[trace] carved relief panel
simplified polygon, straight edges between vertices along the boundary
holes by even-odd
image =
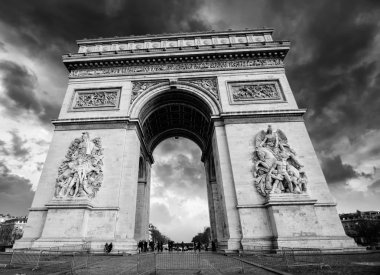
[[[230,101],[233,104],[264,103],[269,103],[273,102],[275,103],[282,102],[286,101],[279,82],[277,79],[272,81],[260,81],[238,82],[231,82],[227,84],[229,93]]]
[[[255,149],[252,154],[253,165],[252,169],[255,187],[260,194],[265,197],[269,194],[280,193],[294,193],[299,194],[307,192],[308,179],[302,165],[298,159],[295,151],[290,146],[287,137],[284,132],[279,129],[277,131],[273,131],[271,125],[269,125],[266,131],[262,130],[255,136],[253,144],[255,145]]]
[[[58,199],[87,198],[94,198],[102,184],[103,178],[103,172],[102,168],[103,164],[103,151],[100,137],[90,138],[90,134],[87,132],[83,132],[81,137],[76,138],[71,142],[64,160],[62,162],[58,169],[58,176],[56,179],[55,192],[54,197]]]
[[[182,82],[185,82],[192,85],[200,88],[205,90],[210,94],[217,98],[218,99],[219,98],[218,87],[217,78],[215,77],[210,77],[208,78],[194,78],[178,79]]]
[[[93,89],[79,90],[75,90],[72,100],[70,111],[75,111],[98,110],[107,110],[118,109],[119,107],[120,96],[121,88],[105,88],[103,89]]]

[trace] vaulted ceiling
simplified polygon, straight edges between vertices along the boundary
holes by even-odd
[[[140,120],[142,123],[143,132],[145,140],[151,152],[162,141],[167,138],[180,136],[188,138],[198,144],[202,151],[205,150],[211,134],[211,112],[208,106],[202,100],[191,94],[181,91],[175,90],[171,90],[159,96],[150,101],[140,114]]]

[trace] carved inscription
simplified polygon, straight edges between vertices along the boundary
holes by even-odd
[[[250,82],[236,83],[230,84],[230,91],[233,101],[236,102],[269,100],[283,100],[279,85],[277,81],[268,81],[270,82],[262,81],[259,82]]]
[[[103,107],[107,108],[117,108],[119,103],[119,97],[120,89],[108,89],[106,90],[96,90],[76,91],[73,104],[73,109],[99,108]]]
[[[259,67],[270,67],[283,66],[283,61],[279,58],[261,58],[263,59],[242,60],[226,61],[204,62],[182,63],[162,64],[142,65],[138,65],[119,67],[114,67],[90,69],[80,69],[72,70],[69,75],[71,77],[87,77],[115,75],[142,74],[163,72],[162,73],[182,71],[192,71],[215,70],[247,69]]]

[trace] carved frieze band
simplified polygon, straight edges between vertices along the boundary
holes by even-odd
[[[98,108],[105,109],[115,109],[119,107],[120,92],[120,88],[114,88],[108,89],[100,89],[78,90],[75,91],[72,103],[72,110],[78,110],[93,109],[93,108],[100,109]]]
[[[276,79],[276,81],[260,81],[240,82],[228,83],[230,96],[232,103],[243,103],[268,101],[272,101],[276,102],[285,100],[279,83]]]
[[[238,60],[216,61],[210,62],[206,61],[202,62],[182,63],[163,64],[143,65],[138,65],[118,67],[97,68],[83,69],[78,69],[70,71],[69,77],[74,78],[86,77],[107,76],[127,75],[134,74],[166,73],[175,72],[201,71],[208,70],[225,70],[246,69],[250,69],[260,67],[274,67],[283,66],[283,61],[279,58],[260,58],[262,59]]]

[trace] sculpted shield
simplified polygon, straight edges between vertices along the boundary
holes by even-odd
[[[103,173],[102,169],[103,163],[103,151],[100,138],[98,137],[91,140],[88,132],[84,132],[81,138],[76,138],[71,144],[66,155],[65,159],[59,167],[58,170],[58,176],[56,180],[55,197],[58,198],[74,198],[78,197],[85,198],[94,198],[102,183],[103,177]]]

